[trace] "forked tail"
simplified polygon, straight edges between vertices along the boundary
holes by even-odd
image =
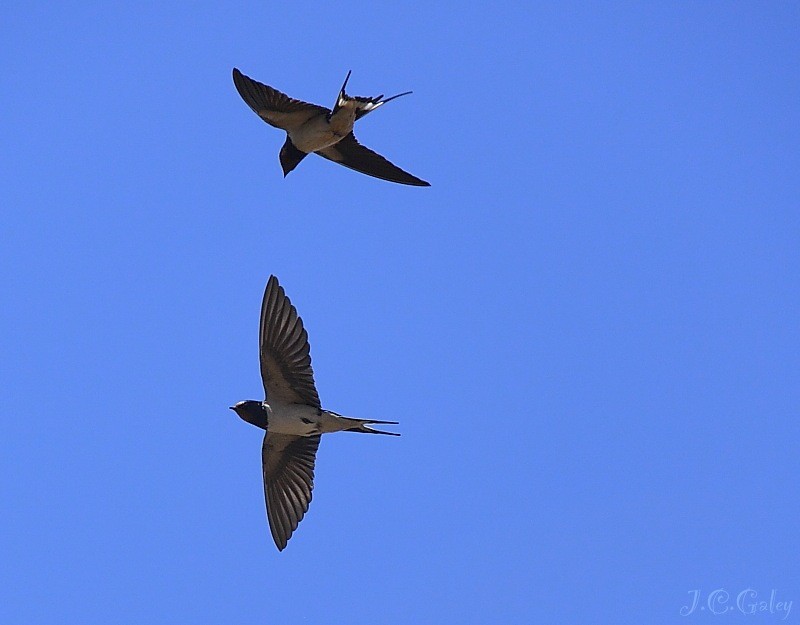
[[[352,101],[357,103],[356,114],[356,119],[359,119],[368,113],[388,102],[400,97],[411,94],[411,91],[403,92],[385,99],[383,99],[383,94],[375,97],[349,96],[346,92],[346,87],[352,71],[348,71],[347,75],[341,88],[333,109],[333,115],[348,101]]]
[[[352,422],[352,426],[345,429],[345,431],[349,431],[365,433],[383,434],[386,435],[398,436],[401,434],[397,433],[379,430],[368,427],[368,424],[395,425],[399,423],[399,422],[364,419],[357,419],[346,417],[342,417],[349,422]]]

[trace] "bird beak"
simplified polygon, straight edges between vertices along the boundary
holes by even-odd
[[[234,406],[230,406],[229,409],[234,410],[235,410],[235,407]]]

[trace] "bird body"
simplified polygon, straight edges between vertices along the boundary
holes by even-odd
[[[310,436],[314,434],[330,433],[342,431],[362,431],[357,428],[370,423],[394,423],[381,421],[357,419],[343,416],[331,411],[315,408],[306,404],[297,404],[274,401],[270,403],[246,400],[231,407],[237,411],[252,411],[253,415],[251,419],[244,419],[271,433],[299,436]],[[389,433],[372,430],[373,433]],[[253,404],[248,407],[244,404]]]
[[[385,99],[381,96],[373,97],[349,96],[345,90],[350,75],[349,71],[340,91],[333,109],[297,100],[271,87],[250,78],[234,68],[233,81],[241,97],[256,114],[269,124],[286,132],[287,138],[279,154],[279,158],[285,177],[310,153],[315,153],[327,159],[368,175],[397,183],[415,186],[430,186],[429,183],[406,172],[358,142],[353,133],[354,124],[357,120],[386,103],[411,92],[402,93]]]
[[[288,136],[297,149],[306,153],[316,152],[337,143],[353,130],[355,119],[354,109],[348,108],[343,108],[328,119],[326,115],[321,114],[310,119],[301,126],[287,131]]]
[[[266,431],[262,451],[262,469],[268,520],[273,538],[279,550],[283,549],[305,513],[311,500],[316,454],[322,434],[343,431],[394,435],[398,434],[372,429],[369,424],[396,424],[396,422],[346,417],[322,408],[314,383],[307,333],[299,316],[275,276],[270,276],[262,303],[259,334],[259,351],[262,379],[266,395],[266,401],[244,400],[230,407],[244,420]]]

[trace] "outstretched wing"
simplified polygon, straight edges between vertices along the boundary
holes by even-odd
[[[285,403],[296,403],[307,404],[317,408],[321,407],[314,381],[307,333],[303,326],[303,322],[275,276],[269,278],[262,303],[259,334],[259,342],[261,373],[267,400],[275,398]]]
[[[262,466],[267,515],[272,536],[279,550],[283,550],[292,534],[307,511],[312,498],[315,458],[320,441],[321,435],[305,437],[268,433],[265,436],[262,448]]]
[[[234,67],[233,72],[233,81],[240,95],[252,110],[272,126],[286,130],[300,126],[314,116],[330,113],[328,108],[294,99],[275,89],[250,78]]]
[[[428,182],[424,181],[401,169],[383,157],[359,143],[352,132],[336,143],[315,153],[325,158],[365,174],[392,182],[416,186],[431,186]]]

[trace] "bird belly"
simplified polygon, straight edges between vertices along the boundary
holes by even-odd
[[[328,125],[331,131],[341,139],[353,130],[355,119],[355,114],[356,110],[354,106],[350,106],[350,101],[347,105],[339,109],[336,113],[332,114],[328,121]]]
[[[348,134],[352,130],[354,118],[350,120],[349,125],[338,113],[331,118],[330,123],[323,114],[313,118],[289,134],[292,143],[300,150],[307,153],[315,152],[335,144]]]
[[[311,406],[300,404],[270,404],[270,412],[267,427],[268,432],[299,436],[308,436],[319,432],[319,411]]]

